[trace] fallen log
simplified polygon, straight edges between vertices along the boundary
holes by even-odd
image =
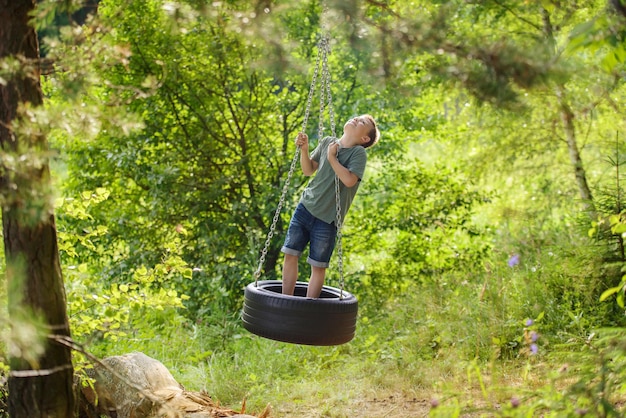
[[[214,402],[206,392],[188,392],[174,378],[162,363],[140,352],[134,352],[126,355],[108,357],[96,364],[87,374],[96,381],[92,386],[83,386],[82,391],[80,418],[97,418],[103,415],[114,418],[222,418],[226,417],[247,418],[265,418],[269,416],[269,406],[257,417],[245,414],[245,402],[241,412],[225,408]]]

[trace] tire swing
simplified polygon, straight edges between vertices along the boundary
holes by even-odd
[[[337,345],[349,342],[355,336],[358,305],[356,297],[344,290],[342,239],[341,229],[342,225],[339,196],[339,179],[335,175],[335,187],[337,218],[337,250],[340,287],[323,286],[320,297],[316,299],[306,297],[308,283],[297,281],[293,295],[282,295],[282,280],[259,280],[266,255],[278,221],[292,175],[299,157],[299,147],[297,147],[288,174],[260,259],[258,267],[254,274],[255,281],[247,285],[244,292],[244,303],[242,317],[244,328],[256,335],[278,341],[297,344],[323,346]],[[330,85],[330,73],[328,67],[329,41],[326,36],[322,36],[318,44],[318,53],[301,132],[305,131],[321,60],[322,72],[320,94],[320,114],[318,130],[318,138],[323,138],[324,95],[326,91],[332,136],[336,137]]]

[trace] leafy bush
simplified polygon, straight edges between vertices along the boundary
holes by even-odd
[[[347,231],[348,253],[354,256],[352,278],[357,293],[374,305],[380,304],[406,291],[410,283],[436,283],[445,272],[459,271],[479,265],[488,254],[491,246],[489,233],[472,224],[472,214],[488,196],[474,189],[469,181],[456,172],[440,166],[429,168],[417,161],[410,161],[387,168],[368,182],[357,203]],[[459,280],[463,281],[473,281],[469,275]]]
[[[192,277],[192,270],[180,257],[180,239],[175,238],[164,244],[161,262],[149,267],[141,265],[129,268],[118,282],[108,283],[98,270],[103,262],[112,258],[123,259],[125,253],[117,248],[110,249],[100,245],[98,238],[107,232],[107,228],[93,224],[93,220],[88,214],[89,208],[103,201],[109,196],[103,188],[92,193],[84,192],[76,198],[59,199],[59,212],[58,234],[60,255],[63,263],[68,302],[68,311],[73,339],[89,346],[97,354],[107,354],[133,346],[132,341],[141,340],[159,350],[162,346],[160,338],[169,335],[164,331],[176,323],[181,326],[185,321],[180,312],[184,310],[183,302],[189,297],[177,291]],[[146,343],[134,347],[146,348]]]

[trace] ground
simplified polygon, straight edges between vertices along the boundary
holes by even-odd
[[[431,401],[426,399],[408,398],[401,396],[390,395],[383,398],[378,398],[355,400],[350,401],[341,405],[333,405],[331,406],[319,405],[319,408],[312,408],[311,405],[298,404],[284,405],[279,408],[273,408],[269,418],[318,418],[322,417],[345,418],[415,418],[428,416],[431,409]]]

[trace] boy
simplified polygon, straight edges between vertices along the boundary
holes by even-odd
[[[377,143],[380,134],[373,117],[369,115],[361,115],[346,122],[342,136],[338,141],[332,137],[324,137],[313,152],[309,155],[308,135],[300,131],[294,143],[301,148],[300,163],[304,176],[310,176],[317,173],[309,182],[291,219],[282,250],[284,257],[282,294],[293,295],[298,276],[298,259],[307,244],[310,243],[310,253],[307,261],[311,266],[311,274],[307,289],[307,297],[316,299],[320,296],[331,255],[334,249],[337,231],[336,222],[337,215],[335,189],[335,174],[339,179],[341,218],[343,220],[352,202],[364,173],[367,157],[365,149]]]

